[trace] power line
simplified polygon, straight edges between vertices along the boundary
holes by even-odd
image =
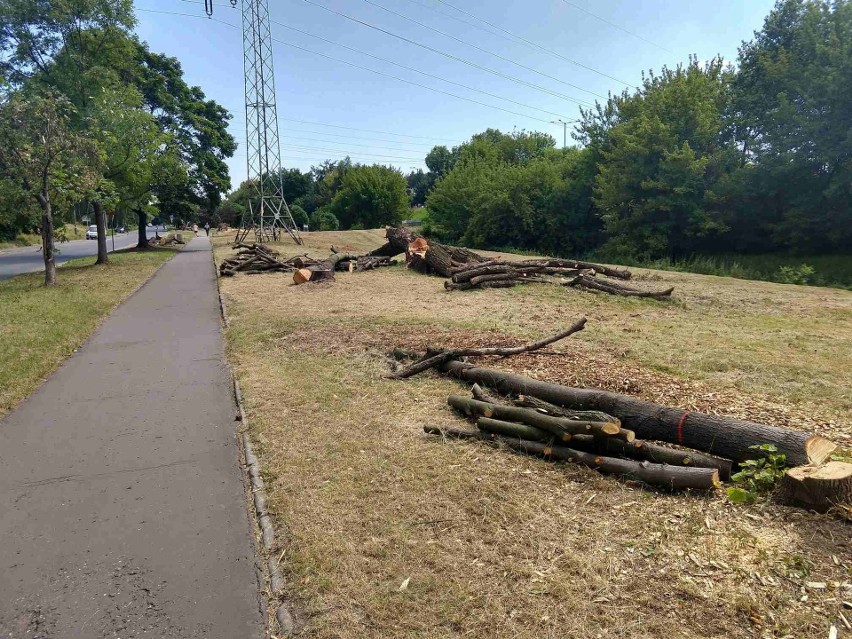
[[[674,53],[673,51],[646,38],[625,28],[574,3],[567,0],[562,0],[566,4],[611,26],[625,33],[670,53]]]
[[[337,15],[361,25],[414,45],[437,54],[508,80],[569,101],[577,102],[577,99],[526,81],[454,55],[400,35],[354,17],[324,6],[312,0],[302,0],[307,3]]]
[[[289,151],[302,152],[314,152],[319,151],[337,153],[346,153],[346,149],[330,149],[318,147],[295,145],[282,145],[282,148]],[[379,154],[367,153],[358,151],[356,155],[360,156],[402,160],[422,162],[424,158],[417,158]]]
[[[432,27],[403,14],[390,9],[370,0],[362,0],[367,3],[421,27],[427,29],[477,50],[488,54],[519,67],[560,83],[601,98],[606,99],[606,96],[584,88],[515,61],[502,55],[478,46],[460,38]]]
[[[495,94],[482,90],[426,72],[417,69],[388,59],[377,56],[353,47],[324,38],[271,19],[272,23],[282,27],[323,41],[372,58],[416,73],[470,90],[500,100],[504,100],[519,106],[543,112],[552,115],[556,115],[560,117],[567,117],[547,110],[520,102]],[[586,102],[578,100],[573,100],[579,104],[593,106]]]
[[[286,46],[300,50],[343,64],[379,75],[393,79],[422,88],[486,107],[499,110],[510,114],[549,124],[550,120],[545,120],[534,116],[517,112],[494,105],[491,105],[477,100],[425,85],[390,74],[366,67],[344,60],[340,59],[273,38],[273,41]]]
[[[516,35],[504,28],[490,22],[463,9],[457,7],[444,0],[438,0],[436,1],[446,6],[483,23],[535,48],[575,65],[607,78],[630,87],[628,83],[563,55],[520,36]]]
[[[322,131],[318,131],[294,129],[287,129],[290,133],[300,134],[304,133],[332,137],[343,138],[349,140],[353,140],[390,143],[398,145],[404,145],[410,147],[420,147],[418,148],[397,149],[397,150],[418,151],[418,152],[424,148],[431,148],[435,146],[435,143],[421,143],[381,138],[354,136],[349,136],[340,134],[328,133]]]
[[[505,112],[510,114],[548,124],[550,121],[530,115],[517,112],[494,105],[488,104],[477,100],[425,85],[390,74],[321,53],[280,40],[272,38],[274,42],[334,61],[345,65],[399,81],[458,99]],[[138,10],[169,15],[179,15],[202,18],[198,16],[174,12],[146,9],[136,9]],[[237,26],[214,18],[207,18],[234,28],[239,29]],[[571,100],[567,96],[559,96]]]

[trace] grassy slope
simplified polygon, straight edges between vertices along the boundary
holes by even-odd
[[[58,269],[58,285],[50,288],[43,287],[43,273],[22,275],[0,283],[0,414],[7,411],[36,388],[41,381],[50,374],[93,332],[99,321],[164,262],[175,254],[170,249],[145,252],[118,252],[110,255],[110,265],[92,266],[93,257],[70,261]]]
[[[260,446],[278,528],[287,538],[285,560],[294,596],[310,612],[312,637],[690,637],[825,636],[841,600],[852,592],[814,591],[804,603],[799,588],[803,580],[848,583],[852,576],[852,552],[844,524],[765,503],[751,509],[734,508],[717,496],[666,495],[624,484],[571,465],[557,466],[473,444],[429,440],[420,433],[423,423],[462,425],[445,407],[446,395],[466,391],[453,381],[427,375],[405,382],[386,381],[384,352],[394,346],[422,349],[428,344],[454,345],[511,342],[553,332],[581,314],[589,316],[589,328],[560,347],[564,357],[519,357],[493,364],[549,380],[612,389],[669,404],[820,431],[849,445],[852,439],[847,421],[852,402],[852,293],[677,273],[642,272],[647,287],[676,286],[676,300],[670,303],[616,298],[567,289],[536,287],[447,294],[437,280],[394,268],[360,274],[342,274],[330,285],[292,287],[286,275],[244,276],[221,281],[231,317],[228,351],[241,379],[253,433]],[[307,250],[324,257],[330,245],[349,252],[379,245],[375,231],[307,234]],[[292,255],[306,249],[283,245]],[[217,258],[226,250],[220,237]]]

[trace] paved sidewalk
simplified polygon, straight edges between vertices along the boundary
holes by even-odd
[[[141,290],[115,311],[89,341],[27,401],[0,421],[0,638],[30,639],[149,638],[225,639],[258,638],[263,635],[251,529],[243,489],[235,437],[234,406],[225,365],[209,239],[200,236],[163,267]]]

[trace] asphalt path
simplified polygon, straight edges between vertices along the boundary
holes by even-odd
[[[30,246],[0,252],[0,281],[20,274],[41,271],[45,268],[40,246]],[[97,255],[97,240],[74,240],[69,242],[57,244],[58,254],[55,259],[58,265],[73,259]],[[137,245],[139,233],[135,230],[129,233],[115,235],[115,250],[119,250]],[[113,252],[113,237],[107,236],[107,250]],[[154,237],[156,232],[155,228],[148,228],[148,238]],[[161,235],[166,232],[161,226],[158,231]]]
[[[258,639],[264,635],[252,532],[236,442],[236,409],[229,384],[209,240],[199,236],[162,267],[150,281],[109,316],[89,340],[27,400],[0,421],[0,639]]]

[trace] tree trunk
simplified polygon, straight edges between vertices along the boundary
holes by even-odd
[[[620,422],[615,417],[599,411],[581,411],[568,409],[539,399],[534,397],[521,395],[513,402],[516,406],[533,408],[540,412],[553,416],[564,417],[571,419],[611,422]]]
[[[562,441],[569,441],[572,434],[592,434],[602,436],[609,436],[614,435],[620,431],[618,425],[613,423],[585,422],[547,416],[528,409],[486,403],[460,396],[449,396],[448,403],[453,407],[469,416],[495,417],[499,419],[518,422],[533,426],[551,433]]]
[[[51,286],[56,284],[56,266],[54,252],[54,231],[52,217],[52,207],[49,197],[46,193],[39,193],[37,197],[43,212],[41,230],[43,256],[45,267],[45,286]]]
[[[108,263],[108,257],[106,231],[106,225],[105,214],[99,200],[94,200],[93,205],[97,230],[97,257],[96,264],[104,264]]]
[[[737,461],[756,457],[760,454],[749,447],[768,443],[775,444],[790,465],[822,464],[838,446],[826,438],[785,428],[754,423],[736,419],[685,411],[602,390],[573,388],[540,381],[527,377],[495,370],[475,367],[456,361],[452,361],[440,366],[440,370],[467,381],[487,385],[505,395],[520,394],[534,396],[554,404],[580,410],[599,410],[619,418],[623,426],[634,431],[639,438],[673,443]]]
[[[807,466],[788,469],[782,479],[778,498],[784,503],[824,512],[834,507],[849,508],[852,504],[852,464],[836,461],[832,461],[822,466],[816,467]]]
[[[147,235],[147,214],[141,209],[137,211],[137,216],[139,228],[138,229],[138,240],[137,249],[144,249],[149,248],[149,245]]]

